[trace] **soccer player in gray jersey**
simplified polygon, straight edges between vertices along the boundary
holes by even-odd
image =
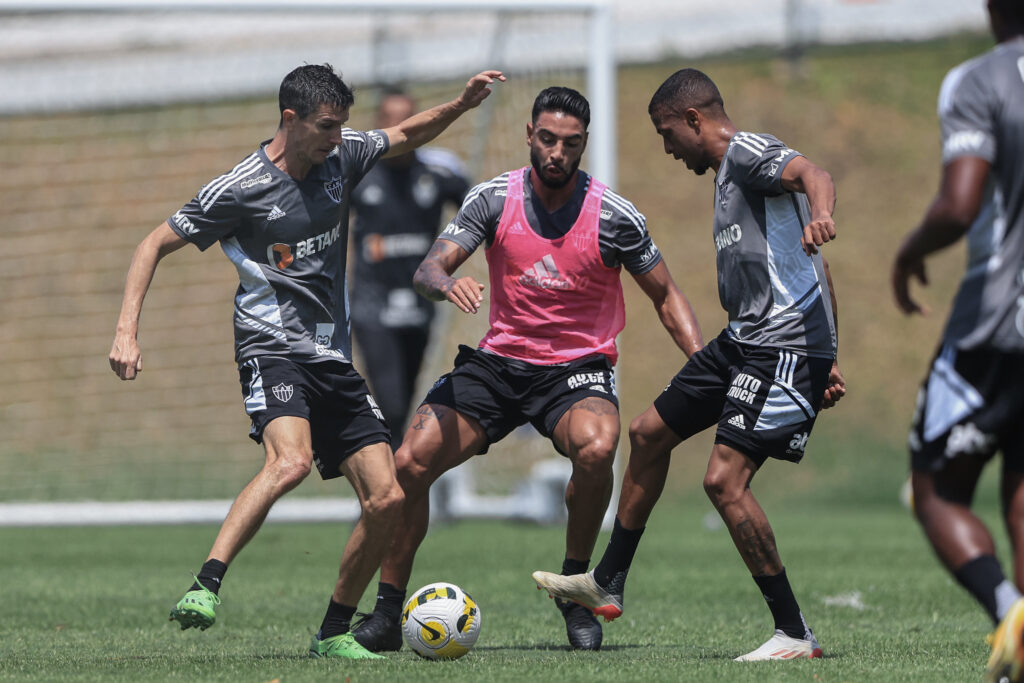
[[[137,334],[142,303],[160,259],[190,243],[203,250],[217,242],[237,269],[240,282],[235,299],[235,344],[245,408],[252,421],[251,437],[265,448],[265,465],[234,501],[195,583],[170,613],[182,628],[207,628],[214,623],[219,588],[227,567],[259,528],[274,502],[305,479],[314,462],[323,478],[347,477],[363,509],[343,551],[338,578],[324,620],[309,649],[312,656],[362,659],[379,658],[358,645],[348,631],[357,603],[375,571],[405,499],[396,479],[389,432],[371,395],[350,361],[345,284],[348,202],[353,187],[381,156],[404,154],[438,135],[463,112],[478,105],[489,93],[488,84],[505,78],[495,70],[471,78],[460,97],[416,115],[392,127],[363,134],[343,127],[354,99],[351,91],[328,64],[297,67],[283,79],[279,94],[280,121],[275,136],[225,174],[204,185],[195,198],[147,236],[136,249],[127,277],[124,296],[109,361],[121,380],[134,380],[143,367]]]
[[[538,94],[526,131],[532,165],[503,174],[474,188],[421,264],[414,279],[418,292],[435,301],[450,301],[467,315],[479,311],[485,286],[470,276],[452,276],[477,248],[484,246],[490,271],[490,330],[476,349],[461,346],[453,371],[443,376],[423,400],[396,456],[399,480],[406,495],[402,521],[382,565],[378,601],[370,620],[355,629],[355,637],[371,650],[398,649],[402,642],[398,620],[416,552],[428,529],[430,485],[446,471],[481,453],[528,421],[572,462],[572,475],[565,492],[568,515],[563,572],[586,572],[612,489],[612,465],[621,427],[613,371],[617,355],[615,337],[625,323],[620,270],[624,266],[651,300],[665,328],[682,351],[690,355],[702,347],[700,330],[686,297],[680,292],[646,229],[645,219],[631,203],[578,168],[587,140],[590,111],[588,100],[572,88],[550,87]],[[601,626],[585,607],[559,602],[569,642],[574,649],[597,650],[602,644]]]
[[[664,82],[653,96],[648,111],[666,150],[698,175],[715,169],[714,242],[717,254],[720,301],[729,315],[729,325],[720,335],[692,357],[653,404],[630,424],[631,451],[611,539],[602,559],[591,573],[566,578],[538,571],[533,578],[552,595],[580,602],[610,620],[620,615],[626,575],[648,519],[664,487],[673,448],[689,437],[717,423],[716,437],[704,481],[705,490],[721,516],[773,615],[776,633],[765,643],[737,661],[821,657],[821,650],[794,597],[767,518],[748,485],[768,457],[798,462],[803,456],[818,410],[832,406],[845,392],[845,384],[836,362],[835,302],[827,268],[817,249],[836,235],[832,215],[836,196],[830,175],[770,135],[739,132],[727,116],[719,90],[705,74],[693,69],[681,69]]]
[[[906,314],[927,312],[909,293],[912,277],[927,285],[924,258],[966,237],[968,264],[931,368],[920,389],[909,440],[914,511],[941,562],[998,624],[986,674],[989,681],[1024,679],[1024,602],[1019,591],[1024,588],[1024,415],[1024,5],[1018,0],[989,0],[988,7],[991,25],[998,44],[994,49],[951,70],[941,86],[938,105],[942,139],[942,176],[939,191],[917,228],[908,235],[897,252],[892,270],[892,285],[898,307]],[[995,544],[987,526],[970,510],[974,492],[983,468],[998,450],[1002,452],[1002,497],[1004,520],[1013,546],[1015,583],[1007,580],[995,555]]]

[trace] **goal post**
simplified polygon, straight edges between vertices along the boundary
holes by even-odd
[[[277,127],[276,92],[281,77],[297,64],[330,61],[357,90],[351,126],[368,129],[377,87],[402,83],[426,106],[456,96],[467,78],[483,68],[500,68],[510,74],[480,109],[464,116],[435,142],[463,157],[477,182],[526,163],[525,128],[534,95],[547,85],[572,85],[587,94],[593,113],[584,167],[613,188],[616,184],[616,75],[611,3],[607,0],[382,1],[298,0],[283,6],[278,0],[184,0],[170,2],[0,0],[8,45],[0,55],[0,144],[16,172],[0,176],[0,199],[9,215],[0,232],[17,249],[0,255],[0,279],[8,315],[19,322],[4,329],[5,354],[0,369],[10,381],[0,401],[7,436],[0,452],[0,524],[220,522],[229,500],[262,465],[262,450],[249,442],[231,355],[231,295],[238,277],[219,255],[185,250],[162,262],[149,293],[139,334],[147,369],[135,383],[118,382],[105,363],[128,263],[137,241],[186,201],[204,183],[238,161]],[[557,521],[568,464],[546,441],[519,430],[438,489],[450,494],[435,503],[440,513],[453,517],[476,516]],[[269,519],[300,519],[303,505],[312,511],[307,519],[352,518],[357,512],[346,486],[311,478],[274,508]],[[421,378],[428,383],[449,369],[457,343],[474,345],[482,335],[486,310],[471,319],[450,313],[434,335],[436,351]],[[481,253],[463,267],[485,279]]]

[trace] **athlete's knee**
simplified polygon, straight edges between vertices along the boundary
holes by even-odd
[[[286,491],[292,489],[304,480],[310,473],[312,469],[312,455],[301,450],[283,452],[266,465],[265,469],[273,478],[275,485]]]
[[[421,497],[428,492],[431,484],[429,464],[415,457],[413,449],[408,446],[406,441],[403,444],[395,454],[397,477],[398,482],[406,497],[411,499]]]
[[[724,468],[709,467],[703,480],[703,487],[706,494],[717,508],[737,502],[745,494],[747,487],[747,481],[734,473]]]
[[[390,485],[378,491],[372,492],[363,503],[362,512],[368,520],[378,523],[392,523],[398,520],[405,500],[405,493],[396,480]]]
[[[594,476],[610,476],[612,471],[618,434],[608,430],[595,430],[586,439],[581,439],[572,445],[572,457],[574,473],[579,472]]]
[[[670,444],[677,439],[656,413],[652,414],[653,410],[649,409],[632,420],[629,427],[629,438],[632,451],[660,451]]]

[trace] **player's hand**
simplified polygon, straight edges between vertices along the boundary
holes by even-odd
[[[505,82],[506,78],[502,72],[497,70],[488,70],[480,73],[470,79],[467,83],[464,91],[458,99],[458,105],[463,109],[470,109],[476,107],[491,94],[491,89],[487,86],[497,81]]]
[[[834,362],[829,375],[829,379],[823,397],[820,409],[823,410],[833,407],[846,393],[846,384],[837,362]]]
[[[826,216],[812,220],[804,227],[801,239],[801,245],[803,249],[808,256],[818,253],[818,247],[820,247],[825,243],[836,238],[836,234],[835,223],[831,216]]]
[[[141,351],[134,336],[118,333],[115,337],[109,356],[109,362],[112,370],[123,380],[134,380],[142,370],[142,362]]]
[[[925,315],[929,312],[927,307],[916,302],[910,295],[910,279],[915,278],[923,285],[928,285],[928,280],[924,260],[919,258],[915,259],[907,258],[898,253],[893,263],[891,274],[891,284],[896,304],[903,313],[908,315],[916,313]]]
[[[464,312],[474,314],[478,311],[483,300],[482,293],[485,286],[468,275],[454,280],[448,287],[442,289],[446,298]]]

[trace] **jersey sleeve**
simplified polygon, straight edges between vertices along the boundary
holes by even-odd
[[[997,102],[991,79],[983,78],[982,70],[970,62],[951,71],[946,77],[940,90],[938,109],[941,127],[943,164],[946,164],[960,157],[977,157],[994,164],[996,157],[996,137],[995,132],[996,118],[993,113]]]
[[[602,260],[607,267],[624,266],[631,274],[640,275],[653,269],[662,259],[660,252],[647,231],[645,217],[632,203],[607,188],[603,194],[599,238]]]
[[[740,132],[733,137],[730,146],[730,160],[731,172],[734,180],[747,188],[764,194],[777,195],[785,192],[781,184],[781,177],[786,164],[802,154],[788,147],[774,136]]]
[[[504,206],[504,193],[498,195],[496,191],[507,187],[507,174],[486,183],[479,184],[467,194],[458,213],[438,237],[455,243],[471,254],[483,243],[490,245],[494,238]]]
[[[361,180],[365,175],[390,148],[390,140],[382,130],[377,130],[366,132],[345,128],[342,131],[342,144],[340,148],[343,164],[348,178],[355,182]]]
[[[219,183],[220,178],[205,185],[193,199],[167,220],[172,230],[185,240],[194,244],[203,252],[222,238],[232,235],[240,225],[240,210],[234,194],[234,187],[230,185],[225,186]]]

